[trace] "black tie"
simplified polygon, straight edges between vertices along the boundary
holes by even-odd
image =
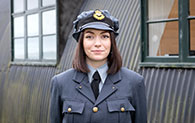
[[[99,94],[99,84],[101,80],[100,76],[98,72],[99,71],[96,71],[93,76],[93,80],[91,84],[92,89],[95,97],[96,100]]]

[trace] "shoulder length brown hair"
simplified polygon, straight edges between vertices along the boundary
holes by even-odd
[[[111,47],[110,54],[109,52],[107,63],[108,61],[108,69],[107,73],[109,74],[113,74],[119,71],[122,65],[122,59],[117,47],[116,44],[115,36],[113,32],[110,32],[111,40]],[[73,65],[73,68],[77,70],[82,72],[87,73],[90,71],[87,66],[86,59],[86,55],[84,51],[83,44],[84,33],[82,32],[81,32],[78,40],[78,44],[77,45],[75,54],[72,65]]]

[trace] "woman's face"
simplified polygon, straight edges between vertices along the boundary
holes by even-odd
[[[84,50],[87,56],[86,58],[88,64],[89,62],[92,63],[97,62],[101,64],[105,64],[107,61],[107,56],[109,55],[111,47],[111,42],[110,33],[107,31],[103,30],[87,29],[85,30],[84,31],[84,35],[83,44]]]

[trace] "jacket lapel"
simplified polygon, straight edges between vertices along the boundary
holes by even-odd
[[[120,71],[118,72],[117,73],[112,75],[108,75],[108,76],[104,84],[100,94],[99,95],[95,103],[95,105],[97,105],[103,101],[112,94],[117,91],[118,88],[117,87],[115,84],[121,80],[121,76]]]
[[[87,74],[81,72],[75,71],[73,78],[73,82],[74,80],[77,84],[78,82],[78,85],[76,87],[77,90],[83,95],[87,98],[93,103],[95,103],[95,98],[93,94],[93,92],[91,88],[89,81],[88,83],[88,78]]]

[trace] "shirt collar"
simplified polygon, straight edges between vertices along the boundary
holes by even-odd
[[[91,83],[93,79],[92,77],[95,72],[98,71],[99,74],[101,78],[101,82],[104,83],[107,76],[107,74],[108,66],[106,62],[105,64],[101,66],[96,69],[95,70],[92,66],[88,65],[88,67],[90,71],[88,74],[89,82]]]

